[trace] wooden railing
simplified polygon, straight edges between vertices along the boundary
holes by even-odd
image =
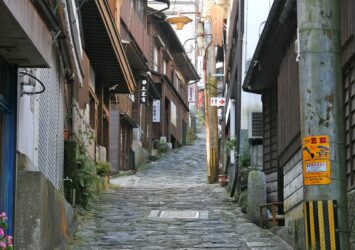
[[[283,214],[279,214],[283,205],[283,202],[274,202],[270,203],[264,204],[260,206],[260,227],[263,227],[264,223],[264,222],[268,222],[270,221],[272,222],[272,226],[277,226],[279,220],[280,221],[284,221],[285,217]],[[266,218],[263,217],[263,210],[264,208],[268,208],[271,209],[271,217],[267,214]]]

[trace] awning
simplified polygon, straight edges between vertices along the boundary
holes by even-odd
[[[15,64],[21,67],[49,67],[50,63],[50,58],[52,54],[52,34],[38,13],[31,1],[25,0],[18,1],[10,0],[0,0],[0,54],[5,60],[11,64]]]
[[[107,1],[101,1],[95,0],[85,2],[81,9],[82,24],[84,33],[84,46],[87,54],[98,78],[105,86],[110,87],[117,85],[116,90],[120,93],[133,93],[135,89],[136,85],[133,75],[124,51],[119,34],[110,11]]]

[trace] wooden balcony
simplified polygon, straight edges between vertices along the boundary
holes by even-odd
[[[137,44],[139,48],[143,53],[145,59],[149,61],[150,56],[151,44],[151,39],[147,32],[146,27],[139,18],[132,6],[130,0],[123,0],[121,6],[120,15],[121,13],[121,19],[127,28]]]

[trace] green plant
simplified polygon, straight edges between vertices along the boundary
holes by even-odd
[[[160,154],[162,153],[166,153],[167,151],[167,144],[163,142],[161,142],[160,141],[158,150]]]
[[[240,167],[249,167],[251,164],[251,160],[249,154],[245,153],[243,154],[241,154],[239,159],[239,163]]]
[[[236,138],[229,138],[231,139],[226,139],[225,142],[225,148],[228,150],[233,150],[237,144],[237,142]]]
[[[96,169],[97,175],[102,176],[100,177],[110,176],[112,171],[110,163],[106,162],[97,162],[96,165]]]
[[[88,207],[89,198],[93,196],[95,194],[96,190],[96,181],[97,177],[96,172],[96,168],[93,161],[87,156],[87,153],[84,146],[80,144],[80,148],[79,153],[77,157],[77,165],[78,169],[77,173],[78,179],[78,183],[80,188],[81,194],[81,202],[84,208]]]

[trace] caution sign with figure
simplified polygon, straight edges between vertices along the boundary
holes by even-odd
[[[303,148],[302,152],[303,158],[303,165],[304,185],[325,185],[331,183],[330,172],[330,155],[329,136],[325,135],[319,136],[308,136],[304,138]]]

